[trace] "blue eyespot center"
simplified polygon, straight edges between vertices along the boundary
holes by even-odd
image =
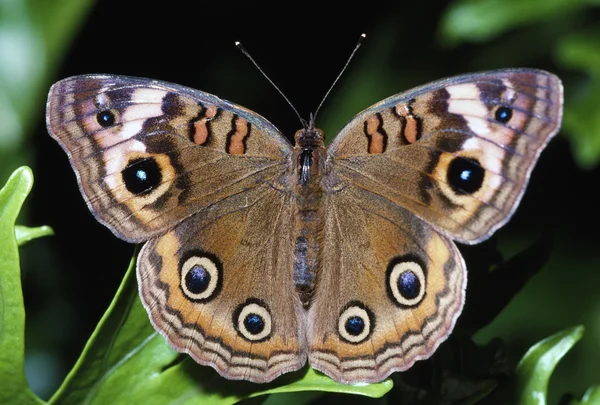
[[[353,336],[357,336],[361,334],[364,330],[365,326],[365,322],[364,321],[361,317],[357,316],[353,316],[349,318],[348,318],[345,325],[345,330],[346,328],[347,333]]]
[[[162,178],[160,167],[153,157],[136,159],[130,162],[125,169],[121,172],[123,181],[128,191],[135,195],[138,195],[148,193],[161,184]]]
[[[264,329],[265,323],[263,319],[260,315],[251,313],[245,317],[244,321],[244,325],[247,331],[253,335],[257,335],[261,333]]]
[[[100,126],[105,128],[114,125],[114,124],[116,120],[115,116],[112,112],[108,110],[104,110],[97,113],[96,117],[97,121]]]
[[[448,183],[456,194],[463,195],[475,193],[482,187],[485,175],[485,170],[476,159],[457,157],[451,161],[448,167],[447,178]]]
[[[502,106],[497,109],[495,113],[495,119],[499,122],[504,123],[508,123],[512,117],[512,109]]]
[[[205,291],[208,287],[210,283],[211,279],[210,273],[202,266],[196,265],[186,274],[185,279],[186,286],[189,291],[195,294],[199,294]]]
[[[407,270],[402,273],[398,278],[398,290],[403,297],[410,300],[415,298],[419,296],[421,289],[421,283],[417,275],[413,271]]]

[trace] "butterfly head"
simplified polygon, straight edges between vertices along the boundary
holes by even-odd
[[[301,148],[307,148],[324,147],[324,132],[320,129],[316,128],[315,123],[315,117],[312,113],[308,122],[303,119],[301,121],[304,128],[297,131],[294,136],[295,146]]]
[[[301,148],[307,148],[324,147],[324,132],[317,128],[316,129],[312,123],[307,127],[297,131],[294,136],[295,142],[295,146]]]

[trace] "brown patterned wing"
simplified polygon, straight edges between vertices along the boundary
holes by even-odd
[[[286,171],[291,145],[267,120],[245,109],[209,94],[172,84],[147,79],[108,75],[86,75],[61,80],[50,89],[47,106],[47,125],[50,133],[66,151],[76,172],[81,190],[92,213],[118,236],[128,241],[141,242],[172,228],[184,218],[264,182],[275,182]]]
[[[322,267],[308,319],[309,362],[311,366],[344,383],[379,382],[395,371],[410,369],[416,360],[428,358],[451,332],[463,305],[466,277],[464,262],[454,243],[408,211],[382,197],[348,185],[330,193],[325,198],[324,250],[322,256]]]
[[[267,383],[283,373],[300,369],[306,362],[307,353],[305,341],[305,314],[294,287],[291,273],[293,257],[291,236],[292,212],[289,193],[278,191],[266,182],[248,191],[217,203],[214,208],[192,216],[165,234],[152,239],[146,244],[140,253],[137,272],[141,298],[154,326],[177,351],[189,353],[198,363],[211,366],[228,379],[238,379]]]
[[[328,148],[332,182],[347,183],[408,209],[447,236],[465,243],[475,243],[487,238],[510,218],[522,195],[539,154],[560,126],[562,114],[562,84],[556,76],[543,71],[528,69],[510,69],[460,76],[429,84],[384,100],[359,114],[344,127]]]

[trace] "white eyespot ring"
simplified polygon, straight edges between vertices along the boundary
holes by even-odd
[[[342,340],[343,340],[349,343],[357,344],[362,342],[370,336],[374,328],[374,316],[370,310],[363,304],[357,301],[351,301],[341,313],[338,320],[338,332]]]
[[[270,336],[272,331],[272,320],[270,312],[267,305],[260,299],[250,298],[245,302],[237,307],[233,314],[233,321],[236,331],[245,339],[251,342],[259,342],[267,340]]]
[[[426,288],[426,278],[423,266],[417,262],[409,259],[409,260],[398,262],[394,264],[390,271],[388,269],[388,291],[398,305],[412,307],[419,304],[425,296]],[[399,289],[399,281],[403,274],[408,272],[412,273],[418,282],[417,286],[419,290],[415,296],[407,296],[406,292]]]
[[[181,271],[180,286],[185,296],[192,301],[206,301],[214,297],[220,288],[222,282],[221,278],[220,263],[206,256],[197,256],[195,255],[188,258],[181,267]],[[191,271],[195,269],[200,272],[204,279],[198,280],[192,280],[187,277],[192,277]],[[196,281],[195,286],[193,281]]]

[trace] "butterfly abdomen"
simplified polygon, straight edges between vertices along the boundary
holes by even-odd
[[[300,130],[296,136],[296,145],[293,152],[294,172],[294,182],[292,202],[293,206],[293,241],[294,245],[293,274],[293,279],[296,290],[304,307],[309,308],[315,284],[316,276],[320,260],[321,246],[324,218],[322,210],[322,199],[323,195],[321,181],[326,154],[322,132],[316,129]]]

